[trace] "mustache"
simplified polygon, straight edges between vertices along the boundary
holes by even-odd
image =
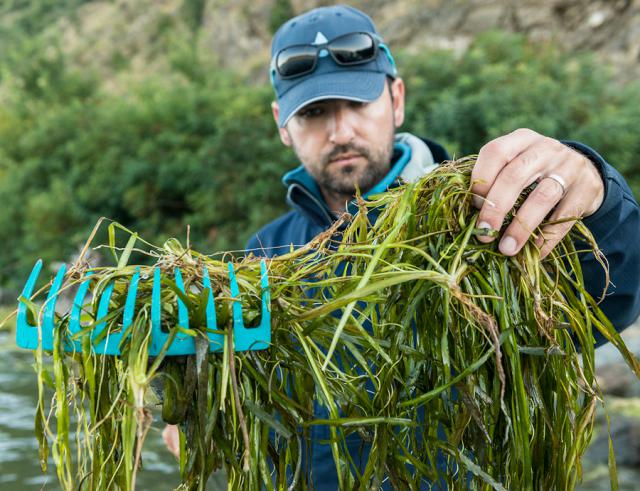
[[[356,153],[368,159],[370,158],[368,150],[357,145],[353,144],[336,145],[322,160],[323,166],[327,165],[341,155],[346,154],[350,154]]]

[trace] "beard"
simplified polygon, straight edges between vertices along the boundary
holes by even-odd
[[[364,194],[368,191],[386,175],[390,169],[394,138],[392,133],[391,138],[381,146],[375,149],[362,147],[352,143],[335,146],[331,151],[324,155],[315,163],[308,162],[305,166],[307,170],[316,181],[321,189],[335,196],[354,196],[357,190]],[[330,163],[343,154],[356,154],[366,160],[366,165],[360,164],[335,166]]]

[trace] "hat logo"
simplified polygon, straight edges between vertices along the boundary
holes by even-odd
[[[322,45],[328,43],[328,41],[325,35],[321,32],[317,32],[315,39],[311,44],[314,45]],[[326,49],[322,49],[319,54],[320,57],[325,57],[329,54],[327,50]]]

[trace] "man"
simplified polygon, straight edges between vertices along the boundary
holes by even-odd
[[[288,21],[274,34],[270,77],[277,97],[271,108],[283,144],[292,147],[302,165],[284,176],[288,202],[293,210],[265,226],[248,241],[247,250],[259,255],[270,257],[305,244],[332,224],[346,209],[358,188],[365,196],[384,191],[399,179],[413,182],[450,157],[438,143],[406,133],[396,134],[396,129],[403,123],[405,89],[390,52],[366,14],[347,6],[334,6],[312,10]],[[493,140],[481,147],[472,176],[479,215],[477,227],[500,230],[499,249],[505,255],[516,255],[538,225],[550,214],[550,221],[581,216],[608,258],[612,285],[601,307],[619,331],[631,324],[640,312],[640,210],[626,182],[597,152],[582,143],[558,141],[527,129],[519,129]],[[537,239],[543,258],[570,231],[573,221],[544,226],[544,235]],[[605,277],[600,266],[590,254],[582,260],[585,281],[590,291],[598,298],[604,287]],[[504,218],[524,189],[538,182],[507,228],[501,230]],[[480,241],[491,242],[494,238],[487,236]]]
[[[250,239],[246,251],[270,257],[305,244],[332,224],[339,214],[346,210],[358,188],[365,196],[384,191],[399,180],[413,181],[425,174],[450,157],[439,144],[406,133],[396,134],[396,129],[403,123],[405,89],[390,52],[367,14],[346,6],[333,6],[310,11],[288,21],[276,33],[273,40],[270,73],[276,96],[272,109],[282,142],[293,149],[302,165],[284,176],[288,202],[294,210],[265,226]],[[519,129],[486,144],[480,151],[472,176],[479,214],[478,227],[500,230],[504,218],[524,189],[537,181],[537,185],[517,213],[517,217],[500,234],[499,250],[507,256],[516,254],[539,224],[551,213],[551,220],[582,216],[608,258],[613,287],[601,307],[620,331],[638,316],[640,306],[640,210],[623,178],[592,149],[576,142],[561,142],[526,129]],[[337,480],[329,446],[314,442],[328,441],[330,435],[320,427],[314,427],[311,471],[315,489],[337,489]],[[585,281],[593,294],[598,295],[604,287],[604,274],[592,255],[582,259]],[[546,226],[538,243],[544,256],[567,234],[572,222]],[[487,236],[479,239],[488,242],[496,239]]]

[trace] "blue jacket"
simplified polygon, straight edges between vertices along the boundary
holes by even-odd
[[[565,141],[564,143],[587,156],[599,169],[605,185],[605,195],[603,203],[597,212],[584,220],[608,260],[611,284],[608,288],[607,295],[600,307],[618,331],[630,326],[640,313],[640,209],[623,177],[594,150],[580,143]],[[332,224],[336,218],[328,208],[317,185],[302,166],[284,176],[283,181],[287,189],[287,202],[292,207],[291,211],[263,227],[249,240],[246,249],[258,256],[271,257],[304,245]],[[337,490],[337,479],[329,445],[314,445],[311,467],[315,476],[314,485],[316,490]],[[390,173],[367,194],[372,194],[384,191],[393,184],[407,167],[412,165],[411,153],[415,151],[415,146],[396,143]],[[600,298],[605,282],[605,276],[601,266],[592,254],[585,254],[581,259],[585,284],[594,298]],[[423,140],[433,161],[438,163],[449,159],[449,155],[441,145],[429,140]],[[328,429],[315,425],[312,441],[329,440]],[[596,343],[600,344],[605,341],[599,333],[595,333]],[[359,443],[354,441],[353,455],[357,455]]]

